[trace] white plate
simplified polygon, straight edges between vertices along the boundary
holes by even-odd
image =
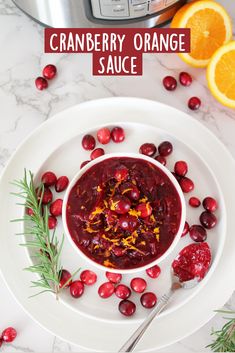
[[[146,310],[139,310],[135,319],[127,320],[121,317],[114,307],[118,302],[113,298],[103,302],[96,294],[94,288],[88,288],[87,293],[81,300],[75,301],[65,294],[62,302],[57,303],[51,295],[27,299],[32,292],[28,285],[33,276],[21,270],[29,264],[28,252],[17,245],[17,238],[12,235],[23,226],[9,223],[9,219],[16,218],[21,210],[15,206],[15,199],[9,196],[10,189],[9,180],[22,177],[22,172],[24,167],[33,171],[52,169],[59,174],[68,174],[71,178],[79,168],[81,160],[89,159],[87,153],[81,150],[80,143],[81,135],[93,126],[93,131],[98,126],[119,122],[127,131],[126,143],[118,145],[111,144],[106,148],[110,151],[123,151],[132,149],[136,152],[140,144],[147,141],[160,142],[168,137],[174,143],[175,151],[167,164],[171,167],[176,159],[187,159],[190,165],[190,172],[197,186],[194,193],[200,197],[210,194],[218,198],[220,205],[219,224],[214,230],[209,232],[208,241],[212,245],[214,261],[210,274],[195,291],[181,293],[174,300],[168,310],[155,321],[139,345],[139,349],[152,350],[162,347],[184,337],[201,326],[213,315],[213,310],[224,304],[234,287],[234,272],[231,255],[235,248],[233,207],[233,176],[235,172],[234,161],[221,143],[205,128],[184,113],[158,103],[144,100],[127,98],[116,98],[85,103],[59,114],[35,131],[20,147],[10,161],[2,177],[0,186],[1,202],[5,206],[0,215],[1,234],[0,265],[7,284],[23,307],[41,324],[49,330],[62,338],[92,350],[117,350],[137,325],[136,321],[146,315]],[[73,269],[79,265],[84,266],[66,242],[64,254],[64,263]],[[162,294],[167,285],[169,279],[162,275],[159,279],[151,283],[158,295]],[[223,245],[226,224],[224,207],[220,187],[224,198],[228,217],[226,240],[224,250]],[[189,222],[196,222],[198,214],[196,210],[189,215]],[[219,264],[213,274],[212,271],[218,260]],[[184,246],[186,239],[182,239],[180,247]],[[219,262],[219,256],[223,249],[223,255]],[[162,265],[165,274],[167,264]],[[224,290],[218,292],[218,286]]]

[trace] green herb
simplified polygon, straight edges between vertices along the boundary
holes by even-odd
[[[32,287],[40,288],[42,290],[33,296],[46,292],[50,292],[54,293],[57,300],[61,290],[68,284],[69,280],[60,288],[59,284],[62,268],[60,260],[64,240],[64,236],[63,234],[60,241],[56,235],[55,231],[51,232],[48,227],[48,207],[42,205],[42,200],[44,192],[44,186],[42,182],[36,190],[33,180],[33,174],[25,170],[23,179],[14,181],[12,184],[19,188],[19,193],[11,193],[22,200],[22,203],[17,204],[31,210],[32,215],[29,216],[26,212],[23,218],[14,220],[11,222],[25,222],[26,225],[23,233],[19,233],[18,235],[24,235],[26,239],[25,243],[20,245],[28,248],[32,253],[32,257],[34,260],[34,264],[25,269],[26,270],[39,275],[39,279],[32,281]],[[79,270],[71,276],[74,277]]]
[[[225,317],[224,319],[228,320],[227,321],[224,325],[221,330],[215,331],[213,330],[211,334],[215,338],[214,342],[207,346],[207,347],[211,348],[212,351],[217,352],[235,352],[235,316],[234,318],[235,312],[233,311],[217,311],[224,314],[234,315],[232,316],[234,317]]]

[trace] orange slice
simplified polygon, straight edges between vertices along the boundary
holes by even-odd
[[[232,24],[229,15],[221,5],[212,0],[202,0],[198,1],[194,1],[182,7],[176,14],[171,24],[172,28],[191,28],[191,53],[180,53],[179,56],[187,63],[195,67],[206,67],[208,64],[211,57],[218,48],[232,39]]]
[[[224,105],[235,109],[235,41],[232,41],[217,50],[212,57],[207,69],[207,77],[209,88],[212,93],[216,99]]]

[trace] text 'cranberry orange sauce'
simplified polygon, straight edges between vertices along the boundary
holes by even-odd
[[[113,155],[101,157],[85,167],[77,177],[68,191],[65,208],[65,214],[67,229],[73,241],[81,252],[92,261],[111,270],[127,270],[143,268],[156,261],[163,256],[180,235],[185,219],[185,207],[182,193],[170,172],[157,162],[148,157],[133,154],[135,158],[128,155],[117,157]]]

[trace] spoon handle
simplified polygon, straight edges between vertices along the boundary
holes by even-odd
[[[137,329],[132,335],[120,349],[119,352],[132,352],[135,347],[153,320],[156,316],[158,314],[166,307],[168,303],[174,292],[173,290],[169,290],[168,293],[164,294],[160,299],[158,303],[154,309],[153,309],[149,315]]]

